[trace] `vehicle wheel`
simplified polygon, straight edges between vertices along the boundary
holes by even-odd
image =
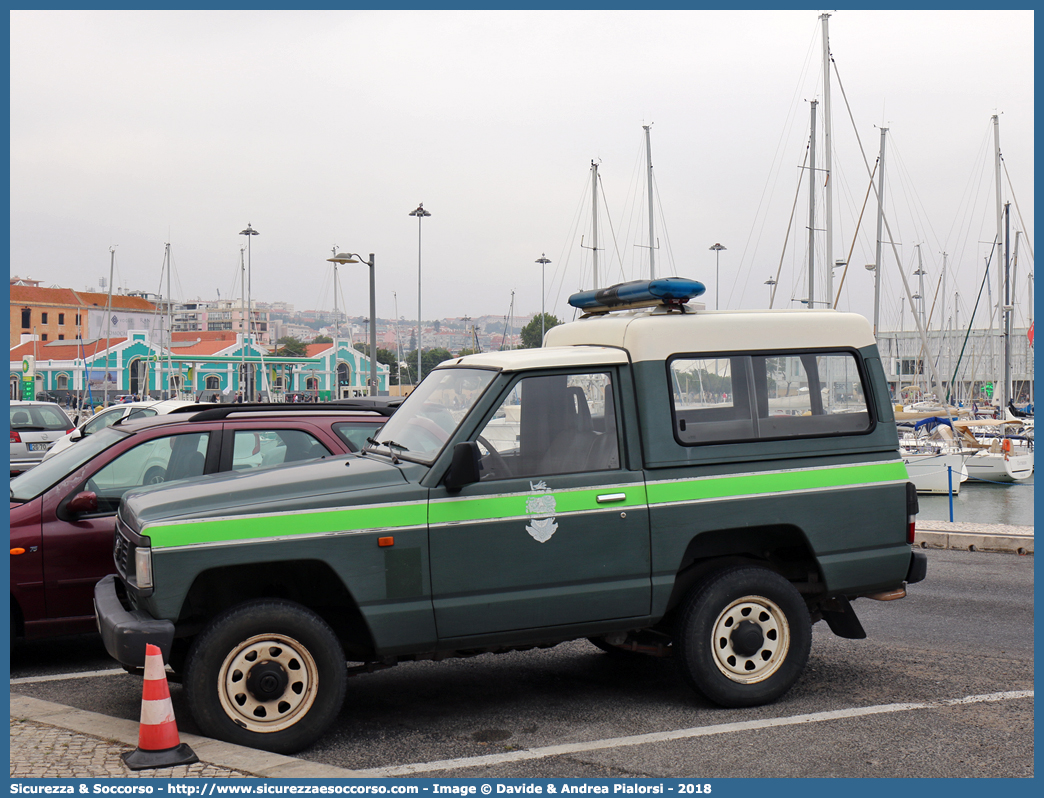
[[[293,602],[272,599],[251,602],[237,606],[214,619],[193,642],[185,666],[184,686],[193,716],[205,735],[232,743],[283,754],[293,754],[314,742],[339,713],[344,697],[347,678],[346,662],[340,643],[331,628],[317,614]]]
[[[811,621],[806,605],[794,586],[779,574],[761,567],[739,566],[715,573],[694,588],[683,606],[674,642],[681,674],[692,687],[719,705],[730,707],[758,706],[777,699],[793,686],[805,668],[811,644]]]
[[[154,485],[163,483],[165,480],[165,469],[159,466],[152,466],[146,472],[143,485]]]

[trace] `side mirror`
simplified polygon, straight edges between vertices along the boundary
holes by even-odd
[[[444,479],[444,484],[447,490],[455,492],[468,485],[479,481],[479,460],[480,456],[477,442],[461,442],[454,446],[451,464]]]
[[[77,441],[81,439],[86,435],[85,431],[81,428],[76,428],[70,435],[70,441]]]
[[[98,511],[98,502],[96,493],[89,491],[85,491],[78,494],[72,498],[67,506],[69,512],[77,515],[88,513],[93,513]]]

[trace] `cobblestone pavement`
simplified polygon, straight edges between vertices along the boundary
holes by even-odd
[[[133,750],[133,746],[29,720],[12,719],[10,723],[10,778],[229,778],[252,777],[252,774],[204,762],[167,768],[132,771],[122,761],[120,754]]]
[[[104,715],[12,693],[10,700],[10,777],[15,778],[351,778],[358,776],[351,770],[235,745],[195,735],[180,733],[180,742],[190,746],[201,762],[189,765],[133,771],[124,764],[119,755],[136,749],[140,728],[138,722]]]

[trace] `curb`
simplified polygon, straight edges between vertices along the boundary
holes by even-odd
[[[977,524],[962,522],[925,521],[915,529],[915,545],[924,548],[929,548],[1012,553],[1023,555],[1034,555],[1034,528],[1026,526]]]
[[[360,774],[355,771],[222,742],[195,735],[182,733],[179,739],[191,747],[202,762],[256,777],[301,779],[322,778],[358,778]],[[64,729],[126,746],[136,747],[138,743],[139,723],[73,708],[26,696],[12,694],[10,698],[10,716],[12,721],[27,720]],[[128,771],[127,776],[135,775]]]

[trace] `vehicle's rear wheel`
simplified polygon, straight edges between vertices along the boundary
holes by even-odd
[[[194,641],[186,660],[184,685],[192,714],[204,733],[221,740],[283,754],[295,753],[313,743],[336,717],[343,702],[347,678],[346,663],[341,645],[330,627],[319,616],[301,605],[281,600],[261,600],[240,605],[215,618]]]
[[[776,700],[794,685],[805,667],[811,646],[811,621],[805,602],[791,583],[775,572],[756,566],[740,566],[714,573],[694,588],[683,607],[674,641],[674,645],[682,675],[692,687],[716,703],[730,707],[756,706]]]
[[[154,485],[163,483],[165,480],[165,469],[159,466],[154,466],[149,468],[146,472],[143,484],[146,485]]]

